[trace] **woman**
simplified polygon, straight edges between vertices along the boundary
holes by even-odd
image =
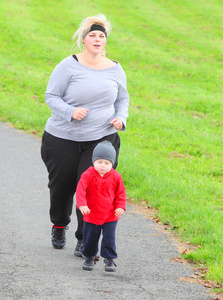
[[[107,37],[111,30],[111,26],[104,15],[100,14],[83,20],[74,36],[80,49],[83,42],[83,49],[81,53],[67,57],[60,62],[52,72],[45,95],[46,103],[53,112],[46,124],[42,140],[41,155],[49,174],[50,204],[50,219],[53,224],[51,237],[53,248],[62,249],[65,245],[66,240],[65,233],[72,212],[73,200],[77,184],[82,173],[92,165],[91,158],[94,147],[103,140],[108,140],[113,144],[118,156],[120,145],[120,140],[117,130],[125,131],[127,121],[129,98],[126,86],[126,78],[123,70],[119,63],[108,59],[105,55],[105,49]],[[82,229],[83,225],[83,217],[80,211],[76,209],[78,224],[75,235],[78,241],[75,250],[75,255],[80,256],[83,245]],[[114,168],[118,165],[116,160]]]

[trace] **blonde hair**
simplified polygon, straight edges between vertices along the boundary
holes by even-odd
[[[112,27],[111,24],[103,14],[99,14],[94,16],[85,18],[81,23],[78,30],[75,33],[72,39],[77,41],[73,45],[72,49],[77,46],[81,51],[82,47],[82,41],[84,38],[89,32],[92,25],[95,24],[103,26],[105,28],[107,35],[108,36],[111,31]]]

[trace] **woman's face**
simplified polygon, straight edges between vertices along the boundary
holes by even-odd
[[[85,50],[87,50],[91,52],[96,54],[101,53],[103,52],[106,44],[106,38],[105,34],[101,31],[96,30],[94,31],[89,32],[83,40],[85,48]]]

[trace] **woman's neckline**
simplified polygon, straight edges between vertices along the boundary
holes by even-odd
[[[72,55],[73,61],[79,65],[80,66],[87,69],[97,71],[101,71],[110,70],[117,67],[118,65],[119,67],[119,63],[116,61],[112,61],[115,63],[117,63],[113,66],[109,67],[100,69],[94,68],[89,67],[84,65],[79,62],[76,55]]]

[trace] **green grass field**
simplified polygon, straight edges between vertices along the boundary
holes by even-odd
[[[207,267],[206,279],[223,284],[223,157],[222,153],[223,139],[223,96],[222,92],[223,70],[223,41],[222,37],[223,27],[222,19],[223,11],[223,2],[215,0],[198,1],[186,0],[167,0],[109,1],[97,0],[71,1],[10,0],[0,2],[0,41],[1,45],[0,60],[0,117],[2,121],[12,123],[15,127],[41,136],[47,119],[51,114],[43,99],[49,77],[55,65],[65,57],[71,54],[72,36],[83,18],[100,13],[105,14],[113,24],[113,30],[107,42],[107,57],[120,62],[126,72],[131,102],[126,133],[121,133],[122,145],[118,170],[123,176],[129,198],[136,202],[146,201],[147,205],[158,209],[158,216],[161,221],[168,224],[182,239],[198,246],[196,251],[185,254],[184,257]],[[223,288],[217,290],[222,293]]]

